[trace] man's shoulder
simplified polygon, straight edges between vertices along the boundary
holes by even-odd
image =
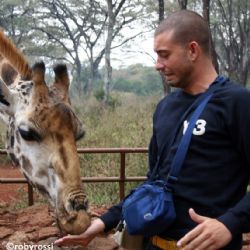
[[[171,101],[176,99],[176,96],[177,98],[180,94],[181,90],[179,89],[175,89],[175,90],[165,95],[158,103],[159,106],[163,105],[168,102],[172,102]]]
[[[237,112],[240,110],[245,110],[245,108],[250,106],[250,90],[245,87],[233,81],[229,80],[217,91],[214,94],[213,100],[221,107],[227,107],[228,110],[234,110]]]
[[[228,80],[226,84],[223,87],[221,92],[222,96],[224,94],[230,95],[230,97],[234,99],[243,98],[245,97],[248,98],[250,97],[250,93],[249,89],[248,89],[242,85],[231,80]]]
[[[182,100],[181,94],[181,90],[179,89],[175,89],[174,91],[170,93],[165,96],[159,101],[157,105],[154,113],[154,117],[157,117],[159,114],[160,116],[164,113],[165,114],[171,112],[177,108],[178,108],[179,105],[181,100]]]

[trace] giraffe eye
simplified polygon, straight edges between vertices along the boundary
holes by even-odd
[[[24,140],[29,141],[37,141],[37,142],[41,141],[42,138],[41,137],[36,131],[32,129],[26,130],[22,129],[19,127],[18,129],[21,136]]]
[[[75,140],[77,141],[81,140],[84,136],[85,135],[85,131],[82,131],[76,135]]]

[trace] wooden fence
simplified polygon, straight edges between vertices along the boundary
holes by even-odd
[[[120,168],[119,172],[120,172],[119,176],[109,177],[82,177],[82,181],[86,183],[109,182],[119,182],[119,195],[120,199],[123,199],[125,195],[125,182],[143,181],[147,178],[144,176],[140,176],[126,177],[126,154],[132,154],[145,153],[149,152],[147,148],[79,148],[78,151],[79,154],[104,154],[109,153],[116,154],[120,154]],[[33,187],[29,184],[25,178],[0,178],[0,184],[22,184],[24,183],[28,185],[28,204],[33,206],[34,202],[33,191]],[[6,150],[0,149],[0,154],[7,154]]]

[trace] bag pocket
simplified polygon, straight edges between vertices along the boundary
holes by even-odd
[[[150,236],[158,234],[162,232],[168,228],[174,221],[176,216],[172,197],[172,193],[163,186],[156,183],[151,184],[145,183],[133,191],[125,200],[123,204],[123,219],[125,220],[129,234],[133,235],[140,234],[146,236]]]

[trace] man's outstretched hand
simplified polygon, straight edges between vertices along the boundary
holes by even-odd
[[[68,235],[59,239],[54,242],[55,245],[64,246],[68,246],[79,245],[85,247],[89,244],[92,239],[96,237],[99,233],[103,232],[105,227],[104,223],[100,219],[96,219],[92,221],[91,224],[86,231],[79,235]]]
[[[184,250],[192,250],[196,249],[203,250],[216,250],[221,248],[227,245],[232,239],[231,233],[224,224],[217,220],[208,217],[202,216],[198,214],[191,208],[189,212],[191,219],[198,224],[197,226],[178,241],[177,246]]]

